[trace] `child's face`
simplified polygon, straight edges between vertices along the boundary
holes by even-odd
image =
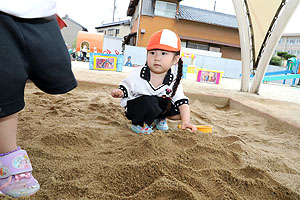
[[[159,74],[167,72],[172,66],[173,65],[177,63],[180,57],[179,55],[175,55],[175,54],[176,53],[167,51],[161,50],[151,50],[147,52],[147,64],[150,69],[153,73]]]

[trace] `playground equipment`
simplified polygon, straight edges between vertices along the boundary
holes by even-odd
[[[296,79],[299,78],[300,78],[299,59],[297,59],[293,57],[293,58],[288,59],[287,64],[286,70],[281,71],[267,72],[265,73],[265,77],[263,78],[263,82],[267,81],[282,80],[283,80],[283,84],[285,84],[287,79],[293,79],[292,85],[295,85]]]
[[[188,65],[184,64],[183,67],[183,78],[186,79],[196,80],[196,71],[197,67],[195,65],[195,61],[196,57],[195,55],[191,53],[181,52],[181,57],[191,58],[191,61],[190,65]]]
[[[195,66],[195,61],[196,57],[194,54],[190,53],[186,53],[182,52],[180,57],[184,57],[191,58],[191,64],[189,65],[184,64],[183,67],[183,78],[188,79],[195,80],[199,82],[205,82],[210,83],[219,84],[224,72],[223,71],[211,70],[206,69],[202,68],[199,68]]]
[[[194,54],[190,53],[182,52],[181,55],[181,57],[184,57],[191,58],[191,64],[189,65],[195,66],[195,62],[196,56]]]
[[[103,35],[103,33],[90,33],[83,31],[79,31],[77,36],[76,47],[77,56],[78,56],[80,61],[83,60],[82,57],[82,51],[84,46],[86,46],[87,50],[87,55],[85,56],[89,59],[93,53],[99,53],[114,54],[119,54],[120,51],[121,53],[122,47],[122,38],[120,38],[108,36]]]
[[[89,69],[91,70],[95,70],[114,71],[118,71],[118,72],[122,71],[123,63],[123,55],[117,54],[112,54],[96,53],[92,53],[90,54],[89,65]]]
[[[198,69],[197,76],[197,81],[200,82],[205,82],[210,83],[219,84],[223,75],[224,72],[223,71],[213,70],[202,69]]]
[[[232,0],[234,6],[239,27],[239,34],[241,50],[242,66],[242,70],[241,91],[245,92],[258,93],[260,86],[263,81],[264,75],[267,69],[270,59],[279,40],[290,18],[298,6],[300,0],[291,0],[287,1],[277,0],[268,1],[240,0]],[[250,81],[250,74],[251,70],[255,70],[255,75],[251,84],[250,90],[249,91]]]
[[[79,51],[86,45],[87,49],[91,52],[95,52],[93,51],[95,50],[100,53],[102,53],[103,47],[104,35],[100,33],[90,33],[83,31],[79,31],[77,36],[76,47],[76,51],[80,52]]]
[[[94,51],[97,52],[102,53],[103,43],[104,39],[104,35],[99,33],[90,33],[83,31],[79,31],[77,35],[76,45],[77,59],[79,61],[84,61],[88,62],[90,57],[90,54],[94,52]],[[86,55],[84,58],[83,54],[82,49],[83,51],[84,47],[86,47]]]
[[[197,130],[204,133],[212,133],[213,126],[209,125],[196,125]],[[179,123],[178,128],[181,128],[181,126]]]

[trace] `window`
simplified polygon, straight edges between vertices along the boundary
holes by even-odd
[[[281,38],[278,43],[281,44],[285,43],[284,42],[284,40],[285,39]]]
[[[108,34],[106,35],[110,36],[114,36],[114,29],[108,29]]]
[[[177,5],[174,3],[165,2],[161,1],[156,1],[154,15],[159,16],[171,18],[175,18],[176,13],[176,9]]]
[[[221,52],[221,51],[220,47],[212,46],[210,46],[209,49],[209,51],[217,52]]]
[[[187,42],[187,48],[191,48],[196,49],[209,51],[209,46],[207,45],[196,43],[191,42]]]
[[[115,37],[116,36],[119,34],[119,29],[116,29]]]
[[[291,39],[288,39],[287,43],[290,44],[295,44],[295,39],[293,38],[289,38]]]
[[[295,55],[298,53],[296,52],[298,51],[294,50],[289,51],[292,52],[289,54]]]
[[[182,47],[186,48],[187,46],[186,47],[187,43],[186,41],[181,41],[181,47]]]

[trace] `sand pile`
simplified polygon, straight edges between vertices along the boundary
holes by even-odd
[[[29,199],[72,199],[151,200],[168,200],[251,199],[275,199],[300,199],[300,161],[299,130],[287,130],[284,125],[273,119],[235,108],[228,103],[220,104],[206,102],[194,95],[188,94],[191,98],[192,122],[196,124],[209,124],[214,126],[213,134],[194,133],[176,128],[179,122],[175,121],[169,121],[170,130],[166,132],[156,131],[148,136],[135,134],[128,127],[130,123],[125,117],[119,104],[119,100],[109,97],[113,86],[80,82],[78,88],[65,95],[51,96],[39,91],[32,83],[27,84],[26,93],[26,107],[20,114],[18,141],[20,146],[27,150],[33,164],[35,176],[41,184],[41,190]]]

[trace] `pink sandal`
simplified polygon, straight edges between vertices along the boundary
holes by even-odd
[[[37,192],[39,190],[40,186],[36,179],[32,176],[31,172],[32,170],[32,166],[26,151],[21,149],[4,156],[0,157],[0,191],[4,194],[8,196],[16,198],[30,196]]]

